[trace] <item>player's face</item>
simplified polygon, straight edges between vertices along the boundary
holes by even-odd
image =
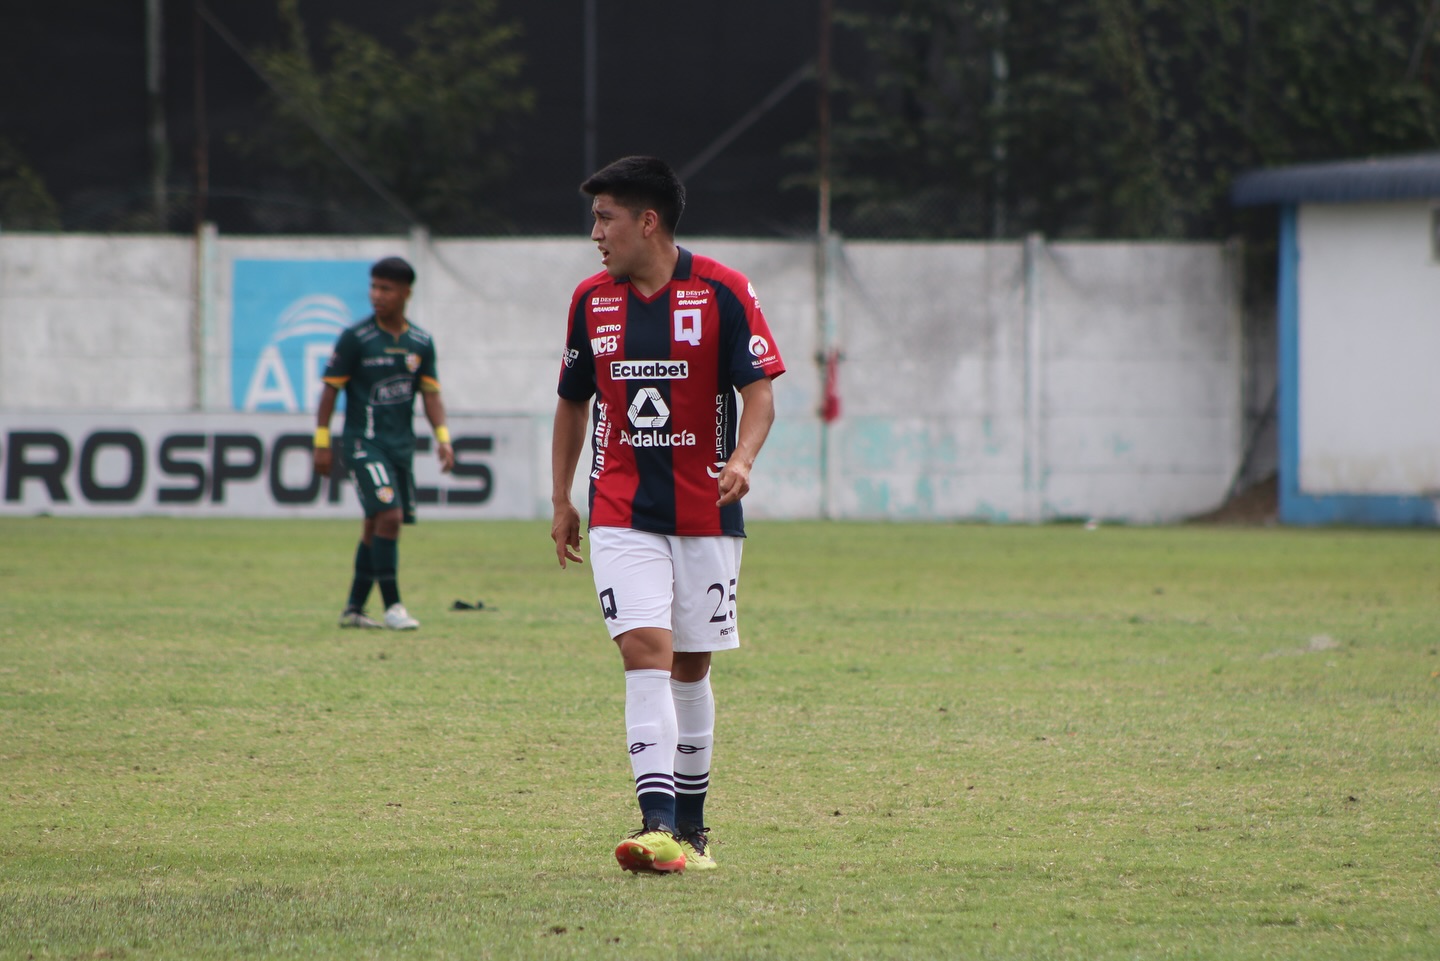
[[[607,274],[616,278],[629,276],[638,268],[645,251],[643,217],[620,205],[608,193],[595,196],[592,205],[594,224],[590,238],[597,243]]]
[[[388,279],[372,277],[369,292],[370,303],[377,319],[382,323],[389,325],[404,319],[406,306],[411,290],[410,286]]]

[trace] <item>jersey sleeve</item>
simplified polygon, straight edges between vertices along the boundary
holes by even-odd
[[[440,393],[440,383],[438,377],[438,369],[437,360],[438,352],[433,337],[431,337],[426,348],[421,354],[420,366],[417,372],[419,387],[422,392],[429,393]]]
[[[572,298],[569,323],[559,376],[558,395],[564,399],[574,401],[585,401],[596,393],[596,384],[593,349],[588,334],[585,318],[585,301],[591,289],[583,285],[577,288]]]
[[[728,366],[732,382],[739,388],[765,377],[775,378],[784,373],[786,368],[753,286],[743,275],[733,273],[719,289],[722,293],[718,300],[721,309],[723,364]]]
[[[338,388],[343,388],[353,374],[360,355],[360,346],[359,339],[351,329],[344,330],[337,340],[322,378],[323,382]]]

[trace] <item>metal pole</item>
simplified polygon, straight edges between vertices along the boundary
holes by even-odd
[[[194,117],[195,121],[193,219],[194,253],[194,304],[191,335],[193,408],[200,411],[205,405],[204,370],[203,356],[209,291],[207,262],[210,245],[205,230],[205,223],[208,194],[208,133],[205,101],[204,52],[204,25],[202,19],[201,0],[194,0],[193,45],[194,67]]]
[[[827,389],[831,352],[836,349],[835,340],[833,275],[838,265],[838,252],[832,249],[830,162],[831,121],[830,100],[832,0],[820,0],[818,35],[817,74],[817,249],[816,256],[817,278],[817,361],[822,392]],[[828,519],[835,514],[831,490],[834,473],[832,461],[834,457],[833,428],[822,407],[820,424],[819,509],[821,518]]]
[[[195,181],[193,205],[193,226],[197,236],[205,221],[208,198],[208,136],[205,89],[204,27],[200,0],[194,0],[193,48],[194,64],[194,118],[195,122],[194,171]]]
[[[1043,520],[1043,503],[1042,490],[1044,471],[1042,461],[1044,454],[1043,433],[1043,314],[1041,304],[1041,260],[1045,245],[1042,235],[1033,232],[1026,237],[1023,248],[1025,340],[1024,460],[1023,475],[1026,521],[1037,524]]]
[[[584,0],[584,80],[583,103],[584,114],[583,177],[587,178],[598,169],[598,21],[597,0]],[[590,207],[588,201],[585,205],[585,219],[589,221]]]
[[[1006,195],[1008,184],[1007,172],[1008,146],[1002,131],[1007,128],[1006,110],[1008,105],[1009,64],[1004,45],[1008,14],[1005,2],[1001,0],[995,10],[995,38],[991,53],[992,93],[992,107],[996,118],[991,133],[991,152],[994,169],[992,184],[993,193],[991,235],[996,239],[1003,239],[1008,232]]]
[[[150,146],[152,200],[157,230],[163,230],[167,227],[168,211],[166,188],[168,169],[168,158],[163,89],[163,0],[146,0],[146,83],[148,107],[148,135]]]
[[[810,77],[814,69],[812,64],[808,63],[802,65],[734,124],[720,135],[702,152],[677,171],[681,180],[686,183],[707,164],[722,152],[744,132],[778,104],[793,90]]]
[[[833,12],[833,0],[820,0],[819,47],[817,63],[817,77],[818,99],[817,105],[818,135],[817,155],[818,169],[818,215],[817,232],[822,241],[831,233],[831,182],[830,178],[831,124],[830,92],[831,76],[831,39]]]

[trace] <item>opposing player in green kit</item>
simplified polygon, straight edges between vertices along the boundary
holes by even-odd
[[[416,274],[410,264],[398,257],[387,257],[372,265],[369,296],[374,314],[341,333],[323,377],[314,442],[315,472],[327,476],[334,465],[329,426],[339,392],[345,390],[346,408],[339,460],[353,477],[365,513],[361,543],[357,546],[351,592],[338,626],[352,628],[379,628],[383,625],[366,615],[364,608],[373,585],[379,586],[384,605],[383,628],[409,630],[420,627],[401,602],[397,576],[400,526],[416,521],[413,458],[416,442],[413,421],[415,395],[419,394],[435,437],[442,473],[452,470],[454,459],[437,373],[435,345],[430,335],[407,320],[405,312]]]

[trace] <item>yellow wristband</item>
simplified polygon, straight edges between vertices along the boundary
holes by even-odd
[[[331,445],[331,435],[328,427],[317,427],[314,432],[313,445],[315,449],[328,449]]]
[[[441,444],[451,444],[451,438],[450,433],[446,425],[441,425],[434,428],[434,436],[437,442]]]

